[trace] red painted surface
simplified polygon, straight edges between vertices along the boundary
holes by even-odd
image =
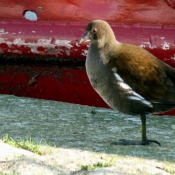
[[[66,22],[64,21],[74,22],[72,21],[83,22],[88,22],[94,19],[101,19],[105,20],[109,22],[113,22],[123,24],[123,23],[128,24],[142,23],[151,24],[157,24],[174,25],[175,17],[175,12],[173,8],[175,2],[172,0],[95,0],[97,1],[91,0],[86,1],[78,0],[58,0],[60,1],[54,0],[25,0],[21,1],[13,0],[0,0],[0,19],[5,20],[3,19],[10,20],[22,20],[24,19],[23,15],[25,10],[31,10],[37,13],[38,17],[38,21],[56,21],[56,22],[60,21]]]
[[[67,59],[79,59],[84,60],[87,53],[88,48],[86,44],[84,46],[80,46],[76,43],[82,35],[86,27],[87,23],[72,23],[64,22],[56,23],[50,22],[49,25],[45,22],[31,22],[27,21],[23,22],[17,21],[0,21],[0,49],[1,53],[9,55],[15,55],[13,54],[21,55],[36,56],[59,57]],[[165,62],[175,67],[175,26],[151,25],[143,25],[139,24],[133,25],[119,25],[114,23],[110,23],[115,33],[117,40],[121,42],[130,43],[142,46],[143,47],[151,52],[156,56]]]
[[[115,0],[82,1],[78,0],[57,1],[53,0],[40,0],[36,1],[32,0],[25,0],[21,1],[11,0],[2,0],[0,3],[0,62],[1,66],[0,71],[0,93],[7,94],[13,94],[19,96],[23,96],[53,100],[69,102],[95,106],[108,107],[103,101],[95,92],[90,85],[86,75],[84,67],[82,63],[85,59],[88,49],[87,45],[79,46],[77,42],[84,32],[88,22],[94,19],[100,19],[108,21],[111,25],[118,41],[139,45],[148,50],[163,61],[175,67],[175,27],[174,23],[175,19],[175,1],[171,0]],[[38,17],[37,21],[30,21],[25,19],[24,15],[26,10],[34,11]],[[166,114],[174,115],[175,111]]]
[[[25,66],[21,64],[17,65],[11,65],[5,64],[1,67],[0,78],[1,80],[0,85],[0,89],[1,93],[6,94],[14,94],[12,95],[31,97],[43,99],[54,100],[67,101],[72,103],[85,104],[89,104],[93,106],[107,106],[102,100],[98,98],[95,92],[91,87],[85,74],[84,67],[73,67],[75,68],[67,67],[62,67],[55,65],[56,66],[31,64]],[[88,94],[89,98],[83,98],[88,96]],[[37,76],[35,79],[35,74]]]

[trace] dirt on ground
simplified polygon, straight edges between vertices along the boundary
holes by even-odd
[[[59,102],[33,99],[29,98],[22,98],[6,95],[0,95],[0,175],[88,175],[170,175],[175,174],[175,117],[164,116],[164,117],[148,115],[147,120],[147,132],[149,139],[157,139],[161,144],[161,146],[153,143],[147,146],[134,146],[114,145],[111,143],[123,139],[130,139],[141,140],[141,123],[139,117],[126,115],[110,109],[106,109]],[[16,141],[31,136],[34,140],[42,145],[42,149],[50,150],[43,155],[38,155],[28,150],[17,148],[3,142],[3,138],[7,134]]]

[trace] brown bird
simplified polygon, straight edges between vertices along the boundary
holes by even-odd
[[[117,41],[111,28],[107,22],[100,20],[94,20],[88,24],[85,33],[78,43],[80,44],[86,41],[90,41],[90,45],[86,61],[86,69],[88,77],[92,86],[108,105],[117,110],[126,114],[135,115],[139,115],[142,123],[142,141],[127,140],[123,139],[119,142],[115,142],[114,144],[147,145],[152,142],[154,142],[160,145],[159,141],[147,139],[146,132],[146,114],[153,113],[158,113],[175,108],[175,69],[164,63],[143,48],[130,44],[121,43]]]

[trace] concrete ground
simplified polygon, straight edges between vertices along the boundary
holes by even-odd
[[[141,134],[141,123],[139,117],[125,115],[114,110],[84,106],[73,104],[27,98],[22,98],[6,95],[0,95],[0,175],[60,175],[64,174],[85,175],[111,175],[115,174],[140,175],[168,175],[175,174],[175,117],[169,117],[167,116],[161,117],[149,115],[147,120],[148,134],[148,138],[157,140],[161,143],[161,147],[154,143],[147,146],[132,146],[112,145],[111,143],[123,138],[140,140]],[[44,155],[38,155],[21,148],[16,148],[3,142],[3,137],[7,134],[16,141],[31,136],[36,142],[40,142],[42,138],[51,146],[47,146],[42,142],[43,147],[49,149],[48,153]],[[103,163],[102,167],[98,166]],[[87,169],[83,167],[88,167]]]

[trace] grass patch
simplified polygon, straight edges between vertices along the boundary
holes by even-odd
[[[18,142],[13,139],[7,134],[3,137],[3,142],[13,146],[16,147],[24,149],[34,153],[40,155],[48,154],[50,152],[50,148],[48,146],[50,145],[43,139],[41,139],[40,143],[35,142],[34,139],[30,136],[25,137],[27,138],[22,139],[21,138]],[[47,146],[45,146],[41,145],[43,144]]]
[[[173,175],[175,175],[175,169],[168,168],[164,168],[165,171]]]
[[[85,171],[98,169],[101,168],[109,167],[114,165],[114,159],[113,158],[108,162],[104,162],[106,163],[100,162],[98,162],[94,164],[90,165],[81,165],[81,170],[85,170]]]
[[[9,174],[5,173],[0,173],[0,175],[18,175],[15,173],[7,173]]]

